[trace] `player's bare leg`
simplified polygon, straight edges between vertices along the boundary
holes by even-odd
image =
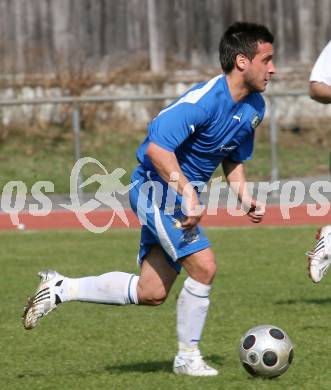
[[[177,276],[176,270],[170,266],[165,257],[163,250],[158,245],[154,245],[145,257],[142,266],[137,288],[137,292],[139,304],[148,305],[159,305],[165,301],[172,286]]]

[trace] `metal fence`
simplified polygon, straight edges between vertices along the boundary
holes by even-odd
[[[131,102],[146,101],[160,101],[173,100],[179,96],[160,94],[160,95],[132,96],[105,96],[73,97],[75,96],[53,98],[31,99],[22,100],[14,99],[0,100],[0,108],[8,106],[36,105],[51,104],[67,104],[71,106],[72,110],[72,128],[74,136],[74,157],[76,162],[81,157],[80,136],[81,129],[80,125],[81,121],[80,106],[87,103],[101,103],[125,101]],[[270,113],[269,122],[269,127],[271,151],[271,165],[270,178],[272,182],[279,180],[278,155],[277,150],[279,126],[276,113],[277,111],[277,99],[284,97],[292,97],[307,96],[307,91],[293,91],[291,92],[280,92],[269,94],[265,94],[265,96],[269,102],[268,108]],[[82,177],[79,177],[79,184],[82,184]]]

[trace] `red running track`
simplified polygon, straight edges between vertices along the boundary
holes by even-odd
[[[322,225],[331,223],[331,204],[322,205],[327,212],[325,216],[311,216],[307,205],[292,208],[288,210],[289,219],[284,219],[279,206],[268,206],[263,221],[257,226],[299,225]],[[18,216],[21,227],[30,230],[63,229],[85,229],[77,217],[73,212],[64,210],[56,210],[45,216],[33,216],[26,212],[19,213]],[[214,213],[217,215],[204,215],[201,225],[207,227],[229,227],[256,226],[250,222],[247,216],[231,216],[226,210],[220,208]],[[88,218],[93,225],[100,227],[105,226],[110,220],[113,214],[112,210],[104,210],[90,212],[87,214]],[[8,230],[17,229],[17,226],[13,225],[9,215],[4,213],[0,213],[0,230]],[[140,226],[138,219],[131,210],[127,209],[126,214],[129,221],[129,228],[136,228]],[[126,226],[117,215],[112,223],[112,228],[126,228]]]

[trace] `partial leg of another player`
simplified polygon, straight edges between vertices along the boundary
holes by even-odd
[[[331,263],[331,225],[327,225],[318,230],[316,235],[317,243],[313,251],[307,252],[308,258],[308,267],[309,275],[313,282],[316,283],[320,282],[323,277],[326,273]]]

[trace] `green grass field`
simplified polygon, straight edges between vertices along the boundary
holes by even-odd
[[[122,307],[66,302],[31,331],[24,331],[20,317],[27,295],[33,293],[37,283],[36,272],[46,267],[53,268],[69,276],[80,276],[103,273],[112,270],[137,271],[135,260],[139,234],[137,230],[113,230],[101,235],[80,231],[46,232],[6,232],[0,234],[1,284],[1,312],[0,389],[232,389],[301,389],[331,389],[330,349],[331,339],[330,311],[331,301],[330,275],[318,285],[313,285],[307,277],[304,252],[313,245],[315,226],[306,227],[219,229],[209,229],[208,233],[218,258],[219,270],[212,294],[211,304],[201,348],[208,361],[220,370],[221,374],[214,378],[177,377],[171,373],[172,360],[176,351],[175,324],[175,302],[185,277],[184,272],[179,277],[166,303],[159,307]],[[262,323],[270,323],[281,327],[289,334],[295,345],[294,362],[286,374],[273,380],[253,379],[242,368],[238,358],[238,345],[240,337],[251,327]]]

